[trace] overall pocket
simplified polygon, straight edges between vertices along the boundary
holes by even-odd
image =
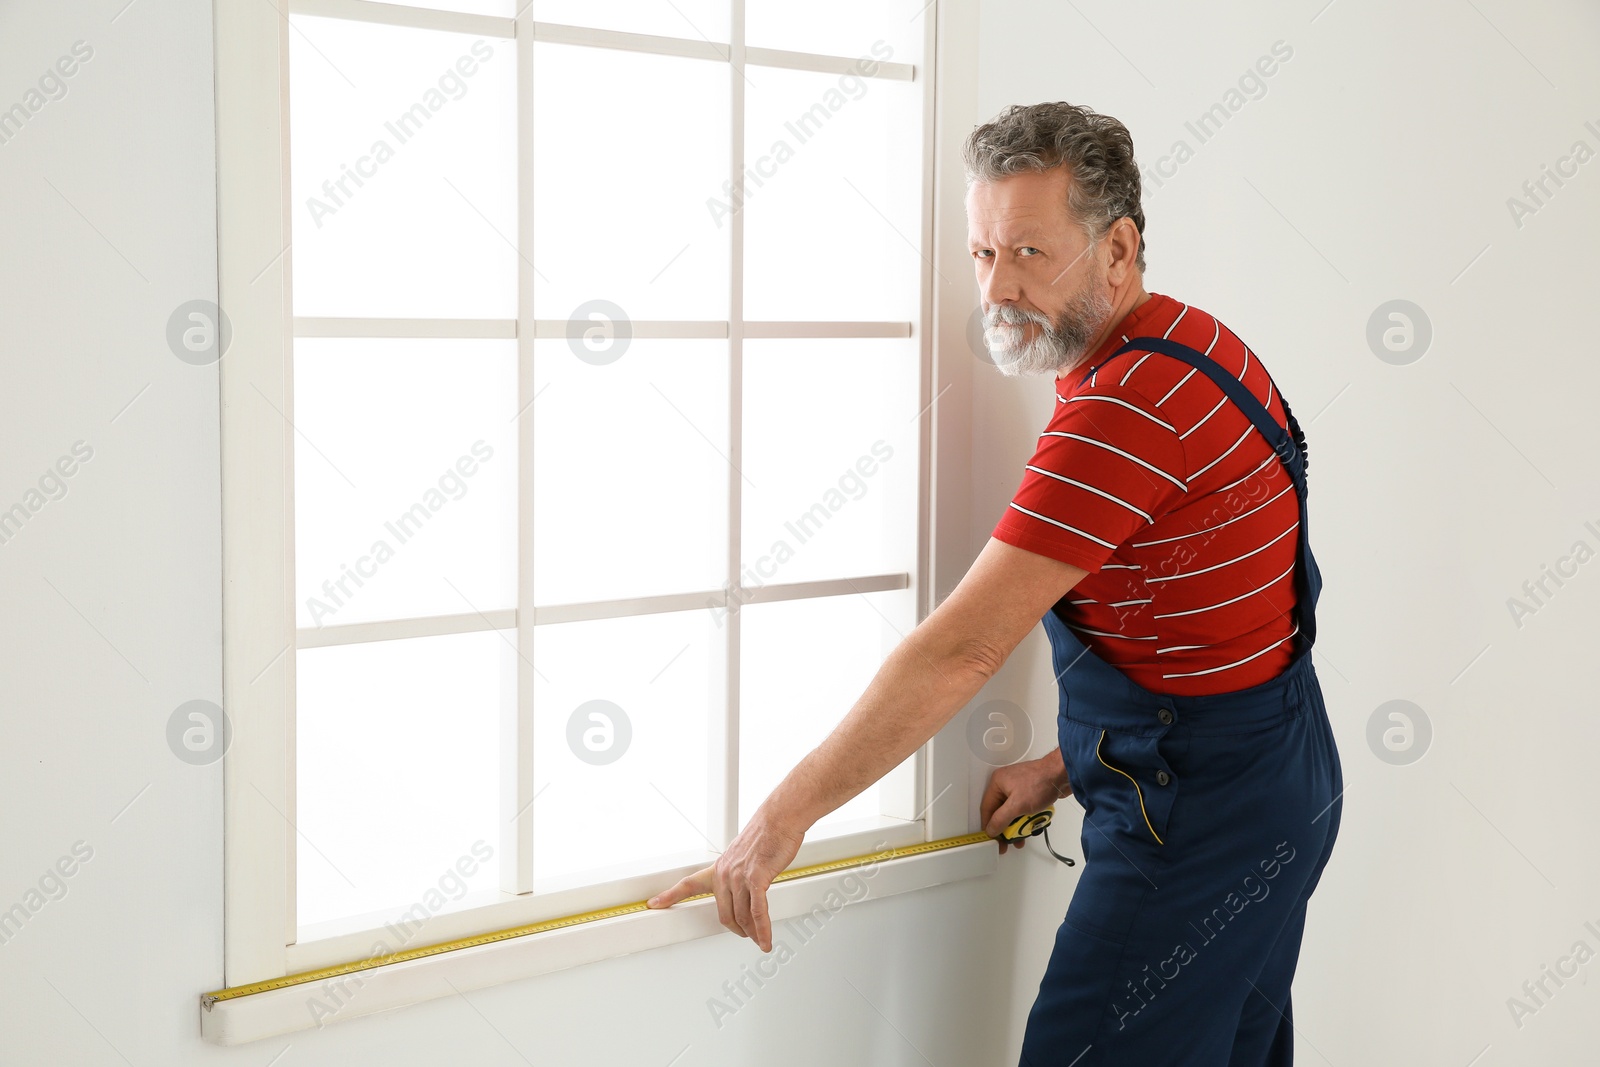
[[[1164,726],[1138,731],[1103,727],[1062,716],[1058,729],[1063,760],[1074,795],[1085,810],[1085,818],[1103,832],[1157,847],[1166,843],[1169,818],[1178,788],[1176,777],[1158,747],[1168,728]]]

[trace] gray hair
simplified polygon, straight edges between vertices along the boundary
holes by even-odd
[[[1136,264],[1141,272],[1145,269],[1144,215],[1141,204],[1141,177],[1135,161],[1131,134],[1120,121],[1082,106],[1058,102],[1011,106],[990,121],[975,128],[964,143],[965,180],[991,182],[1017,173],[1049,170],[1065,163],[1069,171],[1067,207],[1092,241],[1102,238],[1118,218],[1129,217],[1141,235]]]

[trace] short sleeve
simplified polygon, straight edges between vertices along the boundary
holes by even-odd
[[[1064,399],[1060,397],[1015,495],[992,534],[997,540],[1095,572],[1127,540],[1177,505],[1187,495],[1185,448],[1173,426],[1163,418],[1159,407],[1135,389],[1118,385],[1112,375],[1104,375],[1102,381]]]

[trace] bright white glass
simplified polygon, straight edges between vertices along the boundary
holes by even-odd
[[[910,321],[915,315],[921,261],[918,92],[913,83],[751,66],[747,71],[745,300],[748,319]]]
[[[740,819],[741,826],[785,775],[829,733],[860,696],[888,653],[915,624],[910,590],[749,605],[741,608]],[[818,822],[818,828],[881,814],[877,787],[870,787]]]
[[[709,610],[540,626],[534,636],[535,698],[535,879],[541,881],[591,873],[598,881],[606,868],[635,861],[713,850],[707,816],[714,649],[720,638]]]
[[[866,55],[901,63],[917,63],[925,21],[933,15],[932,0],[808,0],[804,4],[786,0],[745,0],[747,45],[856,58]]]
[[[531,0],[535,21],[591,27],[700,41],[726,42],[728,38],[728,0],[589,0]]]
[[[534,576],[536,601],[550,604],[718,589],[725,585],[728,476],[726,345],[725,341],[632,339],[615,362],[598,366],[580,359],[564,340],[535,343],[535,381],[539,396],[528,413],[534,419]]]
[[[515,65],[513,42],[452,33],[297,15],[291,16],[290,57],[293,305],[298,316],[515,318],[517,272]]]
[[[419,904],[429,915],[452,908],[469,891],[497,888],[500,857],[498,801],[499,725],[503,700],[511,698],[502,683],[503,659],[514,655],[499,633],[486,632],[301,650],[297,653],[296,776],[297,921],[301,926],[379,911],[391,922]],[[457,864],[464,856],[473,876],[464,878]]]
[[[294,373],[296,586],[297,626],[309,627],[422,615],[470,613],[515,606],[516,344],[507,340],[301,339],[295,341]]]
[[[535,216],[536,316],[567,321],[583,303],[608,300],[630,319],[724,319],[727,315],[729,244],[725,217],[719,227],[707,203],[723,197],[729,169],[729,67],[724,63],[543,43],[535,45],[533,103],[536,146],[532,178]]]
[[[915,570],[918,464],[918,356],[912,339],[789,339],[746,341],[744,362],[743,521],[743,585],[754,586]]]

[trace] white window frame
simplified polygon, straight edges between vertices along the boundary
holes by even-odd
[[[534,627],[549,622],[706,607],[709,597],[727,603],[724,685],[713,714],[723,715],[725,743],[737,746],[739,604],[912,587],[919,621],[954,585],[970,562],[969,401],[974,360],[963,339],[972,301],[963,284],[969,275],[963,233],[959,196],[940,190],[960,187],[959,143],[973,122],[976,16],[935,2],[927,11],[922,65],[884,64],[878,75],[923,82],[920,322],[910,323],[742,322],[743,213],[732,215],[729,322],[633,322],[633,336],[727,338],[733,462],[737,464],[743,342],[746,337],[914,337],[921,357],[917,572],[740,589],[739,476],[729,470],[728,589],[476,616],[331,626],[297,633],[293,575],[292,348],[294,336],[506,337],[518,339],[519,410],[531,400],[533,339],[566,336],[566,323],[534,320],[531,269],[520,269],[517,320],[292,319],[288,150],[288,21],[276,5],[215,2],[220,304],[232,323],[232,344],[220,362],[222,474],[224,697],[233,737],[224,761],[225,895],[224,985],[233,990],[368,956],[373,931],[354,931],[297,945],[294,855],[294,652],[297,647],[516,626],[518,647],[531,647]],[[339,1017],[356,1016],[439,995],[441,973],[463,990],[721,931],[714,909],[699,901],[662,913],[638,914],[366,971],[363,996]],[[743,63],[843,74],[852,60],[744,46],[741,2],[734,1],[729,45],[563,26],[349,0],[288,0],[288,12],[473,33],[516,41],[518,85],[531,83],[534,40],[705,58],[727,63],[733,75],[731,176],[740,183],[743,170]],[[960,717],[914,757],[903,812],[805,844],[795,864],[801,866],[917,843],[948,841],[979,830]],[[498,901],[434,916],[415,944],[449,941],[636,900],[705,861],[559,892],[531,894],[532,815],[512,823],[501,854],[521,860],[504,866]],[[202,1025],[208,1039],[230,1044],[312,1026],[302,985],[204,1003]],[[917,888],[992,870],[993,845],[965,845],[894,860],[874,895]],[[806,912],[839,874],[789,881],[772,890],[774,917]],[[738,830],[736,769],[713,787],[713,827],[728,841]],[[519,431],[519,524],[530,529],[532,420],[522,419]],[[506,758],[517,801],[533,798],[530,728]],[[532,247],[531,182],[519,183],[519,242]],[[520,537],[518,602],[532,604],[529,538]],[[531,124],[518,118],[518,171],[531,174]],[[521,692],[518,724],[531,722],[532,692]],[[934,343],[936,332],[953,339],[949,355]]]

